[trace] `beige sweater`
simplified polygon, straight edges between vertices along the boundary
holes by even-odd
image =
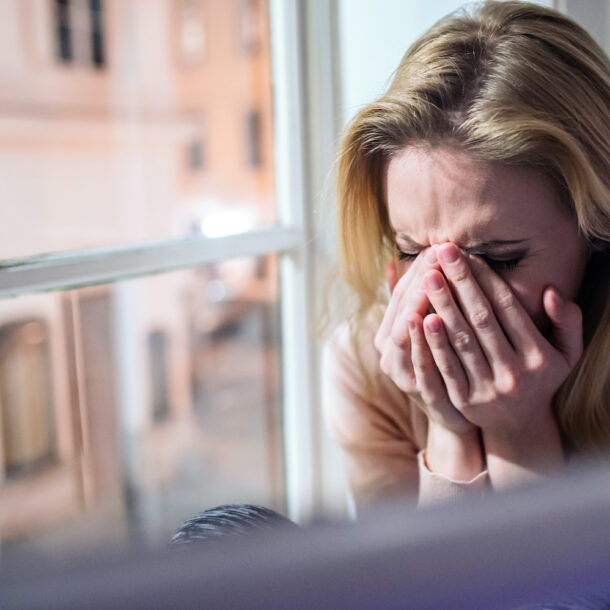
[[[343,450],[350,489],[358,509],[381,500],[407,495],[417,499],[419,505],[455,499],[469,493],[483,494],[487,484],[487,472],[483,471],[471,481],[456,481],[429,471],[425,462],[425,451],[428,418],[379,368],[379,354],[372,343],[380,320],[379,312],[369,315],[355,342],[352,338],[347,322],[339,328],[324,348],[322,364],[322,383],[323,409],[327,426],[331,435]]]

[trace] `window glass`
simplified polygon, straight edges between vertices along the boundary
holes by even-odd
[[[136,241],[205,234],[211,224],[214,237],[273,225],[276,221],[272,160],[272,112],[268,7],[265,1],[163,0],[152,2],[124,2],[120,0],[63,0],[21,3],[12,0],[1,10],[0,31],[16,45],[0,62],[0,176],[4,198],[12,211],[4,220],[0,259],[40,253],[103,246]]]
[[[4,558],[31,553],[44,556],[85,547],[141,541],[166,544],[174,530],[186,519],[204,509],[228,503],[259,503],[285,513],[279,338],[278,263],[276,256],[232,260],[191,270],[59,293],[28,295],[0,303],[0,529]]]

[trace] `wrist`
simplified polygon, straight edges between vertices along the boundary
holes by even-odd
[[[518,483],[532,481],[549,476],[561,470],[565,465],[565,458],[558,426],[552,416],[530,426],[527,431],[523,431],[518,434],[502,434],[487,431],[483,431],[483,441],[492,483],[495,488],[505,487]]]
[[[467,431],[458,433],[433,421],[429,421],[428,428],[426,451],[426,465],[430,471],[443,475],[455,480],[468,481],[480,474],[484,467],[484,461],[479,429],[475,427]]]

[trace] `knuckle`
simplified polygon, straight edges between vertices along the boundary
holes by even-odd
[[[383,353],[379,364],[381,371],[385,374],[389,376],[391,372],[392,367],[391,364],[391,360],[387,352]]]
[[[470,405],[467,399],[460,393],[452,393],[451,397],[451,401],[453,405],[457,410],[463,414],[468,411]]]
[[[492,404],[496,402],[500,397],[500,392],[494,387],[488,387],[484,392],[480,401],[483,404]]]
[[[453,267],[451,273],[451,277],[454,282],[459,283],[463,282],[468,279],[469,275],[469,271],[468,267],[464,264],[460,262]]]
[[[384,339],[383,340],[379,333],[378,332],[375,336],[374,341],[374,345],[377,351],[381,353],[383,349]]]
[[[545,367],[546,362],[546,358],[544,353],[540,350],[536,349],[531,352],[528,356],[528,368],[533,371],[538,371]]]
[[[504,395],[514,395],[519,393],[522,385],[522,377],[517,372],[510,370],[512,371],[505,371],[501,376],[498,385],[499,392]]]
[[[385,362],[383,359],[380,361],[380,365],[379,367],[383,374],[388,375],[389,377],[389,372]]]
[[[470,352],[473,348],[473,343],[472,336],[466,331],[462,330],[456,332],[454,336],[453,341],[455,347],[458,351],[465,352]]]
[[[400,375],[397,379],[393,380],[398,388],[404,392],[408,392],[412,390],[413,386],[413,382],[408,375]]]
[[[514,294],[509,290],[505,289],[498,292],[495,300],[499,307],[505,310],[510,310],[514,308],[516,303],[516,298]]]
[[[409,343],[410,336],[407,328],[396,325],[393,329],[392,327],[391,336],[392,342],[398,347],[403,348],[410,344]]]
[[[422,358],[417,356],[412,359],[412,363],[413,369],[416,374],[422,375],[426,373],[427,369],[427,362]]]
[[[482,330],[488,329],[492,323],[492,313],[488,308],[484,307],[479,307],[472,312],[470,318],[472,323],[475,328]]]
[[[458,376],[458,367],[454,363],[445,361],[441,363],[438,367],[443,377],[447,378],[456,379]]]

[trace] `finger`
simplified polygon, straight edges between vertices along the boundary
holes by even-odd
[[[423,316],[430,305],[428,298],[425,293],[418,290],[422,273],[429,268],[441,268],[432,249],[428,248],[422,253],[396,285],[388,311],[387,319],[380,329],[384,336],[390,335],[397,346],[409,350],[410,340],[408,329],[408,316],[410,312],[416,312]]]
[[[409,317],[413,312],[423,316],[428,308],[430,304],[428,297],[425,292],[419,291],[414,285],[409,296],[402,305],[401,309],[397,312],[391,333],[392,339],[397,346],[407,349],[410,342],[409,328],[408,323]]]
[[[442,319],[449,341],[453,347],[466,372],[470,386],[473,387],[482,380],[487,380],[491,378],[491,370],[474,333],[459,310],[452,294],[442,274],[437,271],[431,271],[426,274],[424,284],[427,295],[436,312]]]
[[[374,342],[376,349],[381,353],[388,339],[390,339],[391,332],[399,302],[399,294],[393,294],[386,309],[379,327],[375,335]]]
[[[441,316],[434,314],[429,314],[424,320],[423,325],[425,340],[435,364],[442,378],[451,402],[457,407],[465,404],[469,391],[469,384],[467,376],[461,363],[448,339]]]
[[[438,251],[442,269],[461,307],[462,312],[474,332],[490,366],[496,372],[501,367],[515,360],[514,351],[499,323],[491,304],[471,271],[466,259],[460,250],[454,244],[448,243],[439,246]]]
[[[385,312],[381,323],[375,336],[374,343],[376,348],[380,353],[383,350],[387,339],[391,336],[396,320],[397,312],[401,310],[401,302],[405,297],[412,275],[420,263],[418,258],[408,271],[400,278],[399,278],[392,288],[390,283],[391,297]],[[396,336],[396,340],[397,344],[403,343],[408,337],[408,333],[405,326],[403,333],[404,337]],[[386,268],[386,277],[390,282],[387,272]]]
[[[556,348],[560,350],[566,359],[570,369],[574,367],[582,354],[583,348],[582,311],[576,304],[565,300],[555,287],[548,287],[543,294],[543,304],[546,312],[553,325],[552,335],[551,339]]]
[[[411,338],[411,358],[417,387],[425,404],[434,409],[446,405],[449,399],[443,379],[430,350],[424,334],[422,317],[416,313],[412,313],[409,318],[409,326]]]
[[[396,347],[388,337],[387,344],[382,353],[380,360],[380,368],[395,384],[399,388],[404,392],[412,392],[416,387],[416,381],[411,360],[410,353]]]
[[[521,356],[536,350],[540,350],[543,346],[543,338],[528,314],[512,290],[503,279],[490,268],[480,257],[473,255],[468,255],[468,260],[473,274],[486,295],[505,334],[516,352]]]

